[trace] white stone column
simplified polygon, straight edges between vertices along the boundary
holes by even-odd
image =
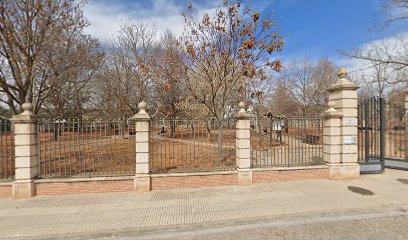
[[[342,174],[337,171],[341,171],[341,168],[337,167],[341,164],[341,139],[340,130],[342,115],[343,114],[335,110],[335,102],[331,101],[328,104],[329,108],[324,114],[325,119],[324,123],[323,132],[323,159],[329,167],[329,179],[335,179]]]
[[[134,116],[136,128],[136,174],[134,178],[134,188],[136,192],[147,192],[151,190],[151,181],[149,169],[150,153],[149,155],[150,125],[150,117],[146,110],[146,106],[147,106],[145,102],[141,102],[138,106],[139,112]]]
[[[245,109],[246,105],[242,102],[239,103],[240,110],[237,115],[236,132],[236,163],[238,174],[238,185],[252,185],[252,174],[250,158],[250,120],[251,116]]]
[[[33,107],[31,103],[24,103],[22,106],[23,112],[20,114],[13,117],[12,120],[14,127],[15,155],[15,180],[12,186],[12,194],[14,198],[30,198],[36,195],[34,180],[38,174],[38,143],[36,119],[32,111]]]
[[[346,68],[341,68],[338,72],[338,81],[329,88],[329,101],[333,101],[335,105],[335,109],[343,115],[340,122],[340,163],[334,163],[329,165],[333,174],[330,178],[334,179],[341,179],[358,178],[360,175],[360,167],[358,163],[358,149],[357,136],[358,132],[357,125],[357,91],[358,87],[347,78],[348,72]]]

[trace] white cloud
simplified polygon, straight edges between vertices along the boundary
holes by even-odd
[[[364,55],[371,54],[375,53],[376,49],[382,57],[386,58],[387,55],[391,56],[395,59],[399,59],[403,61],[403,58],[407,58],[406,54],[408,51],[407,45],[408,41],[408,32],[403,32],[381,39],[374,40],[364,44],[358,48],[359,52]],[[369,61],[362,60],[356,59],[345,58],[338,61],[342,65],[348,67],[350,71],[362,71],[371,65]]]
[[[388,83],[385,83],[385,91],[390,90],[395,87],[401,86],[405,83],[400,81],[408,74],[407,68],[400,69],[401,65],[395,64],[384,65],[379,66],[374,62],[366,60],[348,58],[344,57],[335,62],[340,66],[344,66],[348,68],[352,78],[357,82],[369,88],[376,88],[372,82],[376,82],[380,75],[382,79],[386,78]],[[408,32],[403,32],[381,39],[371,41],[358,48],[358,54],[365,56],[372,56],[376,58],[386,59],[392,59],[401,62],[408,62]],[[397,84],[388,84],[391,83],[399,83]]]
[[[108,40],[118,32],[121,23],[128,20],[150,24],[155,26],[159,32],[163,32],[168,29],[178,36],[182,33],[184,26],[184,20],[181,14],[185,10],[186,6],[177,1],[155,0],[150,0],[149,7],[140,3],[122,3],[111,1],[90,1],[88,5],[85,7],[84,14],[86,18],[90,21],[91,25],[86,29],[85,33],[96,37],[102,41]],[[200,16],[204,12],[212,12],[216,6],[216,1],[208,0],[203,4],[195,4],[194,6]]]

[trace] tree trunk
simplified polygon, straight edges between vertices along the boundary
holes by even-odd
[[[210,125],[209,120],[207,120],[206,123],[207,136],[207,140],[210,141],[211,133],[211,123]]]

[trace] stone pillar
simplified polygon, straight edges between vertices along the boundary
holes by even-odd
[[[240,110],[237,115],[236,132],[236,163],[238,174],[238,185],[252,185],[252,174],[250,158],[250,115],[245,109],[246,105],[242,102],[239,103]]]
[[[338,72],[338,81],[328,89],[329,95],[329,101],[334,101],[335,109],[343,115],[340,121],[340,163],[330,163],[329,167],[331,174],[330,179],[345,179],[358,178],[360,175],[360,167],[358,163],[358,149],[357,136],[358,132],[357,125],[357,91],[358,87],[347,78],[348,72],[346,68],[340,68]]]
[[[341,176],[341,172],[337,172],[343,169],[338,166],[341,164],[341,137],[340,132],[341,120],[343,115],[335,109],[335,102],[331,101],[328,104],[329,108],[324,114],[325,119],[324,123],[323,134],[323,159],[329,167],[329,179],[337,179],[338,176]]]
[[[24,103],[22,106],[22,113],[13,117],[12,120],[14,127],[15,155],[15,180],[12,185],[12,194],[14,198],[30,198],[36,195],[36,191],[34,181],[35,178],[38,174],[38,143],[36,119],[32,111],[33,107],[31,103]]]
[[[150,117],[146,110],[146,102],[140,102],[138,106],[139,112],[134,116],[136,127],[136,174],[134,178],[134,188],[136,192],[147,192],[151,190],[151,182],[149,168],[150,154],[149,156],[150,124]]]

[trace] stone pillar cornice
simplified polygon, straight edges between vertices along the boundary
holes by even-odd
[[[340,68],[337,74],[338,76],[338,80],[332,85],[330,87],[327,91],[330,92],[335,92],[345,90],[357,90],[359,87],[348,79],[347,76],[348,76],[348,72],[346,68]]]

